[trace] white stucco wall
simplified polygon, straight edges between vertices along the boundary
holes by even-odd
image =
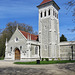
[[[61,42],[60,45],[60,58],[64,60],[65,59],[72,59],[72,48],[71,48],[73,45],[73,58],[75,61],[75,41],[70,41],[72,42]]]

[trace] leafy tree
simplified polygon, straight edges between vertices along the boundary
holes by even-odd
[[[60,42],[65,41],[67,41],[67,38],[62,34],[60,38]]]
[[[4,57],[5,53],[5,44],[6,38],[9,40],[14,32],[15,32],[17,25],[18,24],[18,27],[20,30],[28,32],[32,34],[36,34],[36,32],[34,32],[32,26],[30,26],[26,24],[22,23],[18,23],[16,21],[14,22],[10,22],[7,24],[5,29],[1,32],[0,39],[0,57]]]

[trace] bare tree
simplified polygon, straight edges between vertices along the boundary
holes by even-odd
[[[66,3],[65,4],[67,5],[67,9],[69,12],[72,8],[72,11],[73,15],[72,13],[73,18],[73,22],[75,22],[75,0],[71,0],[69,1]]]

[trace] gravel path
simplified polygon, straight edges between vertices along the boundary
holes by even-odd
[[[75,75],[75,63],[63,64],[56,64],[42,65],[20,65],[12,64],[15,62],[11,61],[0,61],[0,75]]]

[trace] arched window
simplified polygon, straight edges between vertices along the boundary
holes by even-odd
[[[20,50],[22,50],[22,46],[20,46]]]
[[[50,15],[50,10],[49,8],[48,15]]]
[[[40,15],[41,15],[40,17],[42,18],[42,17],[42,11]]]
[[[12,47],[10,49],[12,52]]]
[[[38,54],[38,47],[36,45],[35,50],[35,54]]]
[[[44,15],[46,18],[46,12],[45,10]]]
[[[18,38],[16,36],[16,41],[18,41]]]

